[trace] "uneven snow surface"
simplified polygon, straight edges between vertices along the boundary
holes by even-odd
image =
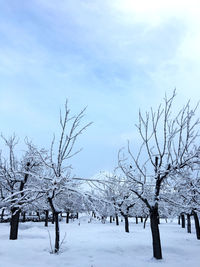
[[[0,223],[0,267],[81,267],[146,267],[150,266],[163,267],[178,267],[199,266],[200,260],[200,241],[196,240],[193,226],[192,230],[193,234],[187,234],[185,229],[182,229],[175,221],[166,223],[163,220],[160,225],[161,238],[163,251],[163,260],[159,261],[152,259],[151,233],[148,222],[145,231],[141,222],[137,225],[133,222],[130,223],[130,233],[125,233],[123,223],[117,226],[108,222],[105,224],[95,221],[90,224],[85,216],[67,225],[64,221],[60,223],[61,241],[66,233],[66,237],[62,245],[60,255],[50,254],[50,243],[47,229],[49,230],[53,244],[54,242],[54,226],[50,223],[48,228],[44,228],[43,223],[36,223],[30,222],[24,223],[20,223],[19,234],[19,239],[14,241],[8,240],[9,232],[9,223]]]

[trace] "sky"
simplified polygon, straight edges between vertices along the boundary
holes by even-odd
[[[138,119],[138,110],[146,111],[151,107],[157,107],[167,92],[169,96],[176,87],[177,93],[176,101],[178,106],[183,105],[189,98],[194,105],[200,98],[199,80],[200,74],[200,2],[193,0],[188,1],[170,0],[166,1],[154,0],[57,0],[0,0],[0,132],[7,137],[14,133],[20,138],[19,149],[23,149],[23,143],[26,136],[30,139],[39,147],[49,147],[54,133],[59,137],[59,113],[68,98],[71,114],[76,114],[87,105],[87,110],[83,123],[94,122],[77,141],[76,148],[82,147],[83,151],[72,160],[75,174],[82,177],[90,177],[101,171],[107,170],[112,171],[117,164],[117,154],[119,149],[126,144],[128,138],[137,147],[138,139],[135,125]]]

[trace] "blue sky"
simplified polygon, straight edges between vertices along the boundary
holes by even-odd
[[[88,105],[85,122],[93,121],[95,123],[81,136],[77,145],[85,149],[73,160],[74,172],[81,176],[91,176],[101,170],[112,170],[117,163],[117,152],[120,147],[126,144],[127,139],[138,142],[135,125],[137,121],[138,109],[146,110],[151,106],[156,107],[162,99],[165,93],[171,93],[176,86],[178,106],[190,98],[195,103],[200,97],[199,83],[200,65],[200,35],[199,31],[200,23],[200,5],[198,1],[192,0],[190,2],[182,0],[167,1],[103,0],[28,0],[0,0],[0,130],[4,135],[8,136],[14,132],[20,137],[22,143],[25,136],[29,137],[39,146],[48,146],[54,133],[58,134],[59,118],[59,110],[64,104],[67,97],[72,112],[76,113]]]

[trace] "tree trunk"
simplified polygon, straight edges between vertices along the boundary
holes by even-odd
[[[116,224],[118,227],[119,223],[119,219],[117,214],[116,216]]]
[[[67,212],[66,215],[66,222],[68,225],[69,221],[69,212]]]
[[[45,227],[48,227],[48,219],[49,211],[47,210],[45,210]]]
[[[77,211],[77,219],[79,219],[79,213]]]
[[[180,216],[178,216],[178,225],[180,225]]]
[[[51,220],[52,224],[54,224],[55,218],[54,217],[54,213],[52,211],[52,222]]]
[[[191,233],[191,223],[190,214],[187,214],[187,232],[190,233]]]
[[[22,222],[25,222],[26,220],[26,213],[24,211],[22,214]]]
[[[48,200],[49,203],[53,214],[53,216],[55,223],[55,248],[54,253],[58,253],[59,251],[59,241],[60,237],[59,226],[59,212],[57,212],[54,206],[52,198],[49,197]]]
[[[181,224],[182,228],[185,228],[185,218],[184,214],[181,214]]]
[[[11,214],[10,230],[10,240],[16,240],[18,237],[18,232],[19,220],[20,210],[16,209],[18,208],[14,208],[11,210],[12,216]]]
[[[200,239],[200,230],[199,219],[197,214],[194,210],[193,212],[194,220],[195,222],[196,236],[199,241]]]
[[[126,215],[124,216],[125,222],[125,232],[127,232],[128,234],[129,230],[129,225],[128,216]]]
[[[37,212],[38,219],[40,222],[40,214],[41,213]]]
[[[59,213],[57,212],[56,211],[54,215],[55,221],[55,253],[58,253],[59,251],[59,239],[60,235],[59,228],[59,219],[58,217]]]
[[[143,217],[141,217],[141,223],[143,223]]]
[[[148,220],[148,216],[146,216],[144,222],[143,228],[145,229],[147,220]]]
[[[138,224],[138,217],[136,215],[135,219],[136,217],[136,224]]]
[[[110,223],[112,223],[112,216],[110,216]]]
[[[162,252],[160,238],[159,227],[158,222],[158,218],[159,214],[158,213],[158,209],[157,207],[153,207],[150,212],[150,223],[152,235],[153,247],[153,257],[155,257],[157,259],[162,259]]]
[[[4,217],[4,215],[5,209],[2,209],[1,218],[1,223],[3,221]]]

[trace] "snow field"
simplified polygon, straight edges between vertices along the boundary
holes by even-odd
[[[67,224],[64,221],[60,223],[61,242],[66,232],[66,237],[61,247],[60,255],[50,254],[50,244],[48,230],[51,236],[53,246],[54,244],[54,226],[50,222],[48,228],[44,227],[43,223],[36,223],[30,222],[24,223],[20,223],[19,230],[19,239],[14,241],[8,240],[9,232],[9,224],[0,223],[0,267],[81,267],[146,267],[150,266],[173,267],[179,267],[198,266],[200,259],[200,241],[196,240],[193,224],[192,234],[186,233],[186,229],[182,229],[175,221],[166,223],[163,220],[160,225],[160,229],[163,252],[163,260],[159,261],[152,259],[151,231],[148,222],[145,230],[143,224],[139,222],[136,226],[135,222],[130,222],[130,233],[125,233],[124,228],[124,223],[121,222],[119,226],[115,226],[115,222],[103,224],[98,221],[94,221],[90,224],[85,216],[79,219]]]

